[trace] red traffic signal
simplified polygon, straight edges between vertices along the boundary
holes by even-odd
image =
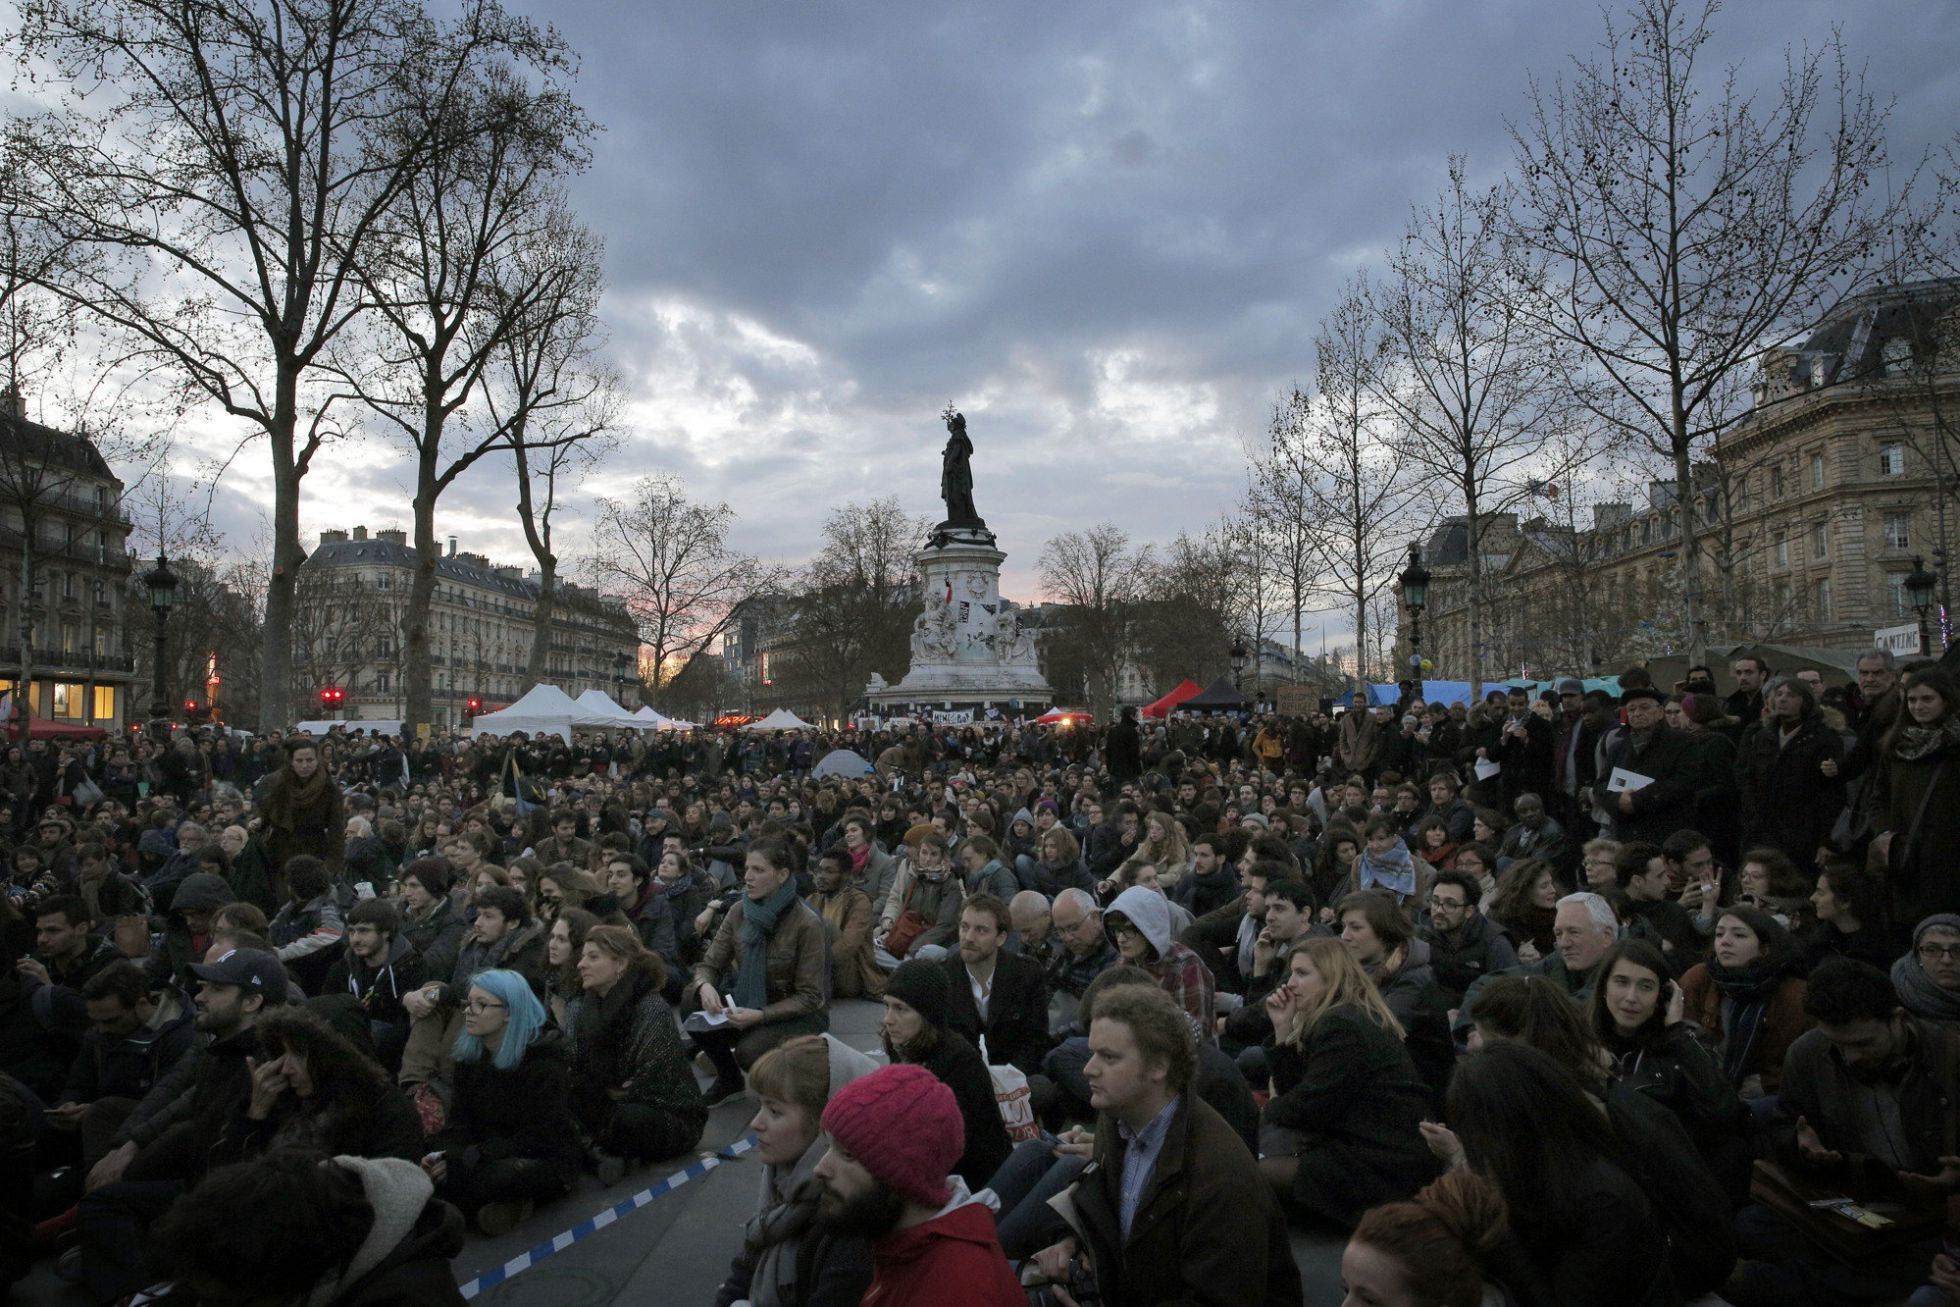
[[[344,690],[336,687],[327,687],[320,690],[320,700],[324,706],[333,707],[340,705],[344,700],[345,695]]]
[[[196,711],[197,705],[195,700],[187,698],[183,703],[183,707],[187,713]]]
[[[480,711],[481,703],[478,698],[472,697],[467,701],[467,705],[470,712],[475,713]]]

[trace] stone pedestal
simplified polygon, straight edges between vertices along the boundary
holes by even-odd
[[[886,713],[913,705],[925,710],[974,710],[977,719],[991,706],[1006,715],[1046,709],[1054,696],[1039,671],[1033,630],[1021,623],[1018,613],[1006,609],[999,595],[999,569],[1006,556],[985,527],[940,525],[916,556],[924,582],[924,603],[912,629],[910,670],[896,685],[874,676],[865,693],[873,708]]]

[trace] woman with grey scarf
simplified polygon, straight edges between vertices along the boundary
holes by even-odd
[[[1960,1023],[1960,914],[1938,913],[1921,920],[1914,932],[1912,949],[1894,962],[1890,974],[1899,1000],[1910,1013],[1925,1020]]]
[[[878,1068],[878,1062],[824,1034],[794,1038],[759,1058],[749,1072],[748,1085],[759,1104],[751,1125],[764,1166],[758,1211],[745,1226],[743,1245],[716,1296],[716,1307],[852,1307],[861,1302],[874,1277],[871,1241],[817,1229],[814,1220],[822,1187],[813,1172],[831,1142],[821,1131],[820,1117],[831,1096],[852,1081]]]

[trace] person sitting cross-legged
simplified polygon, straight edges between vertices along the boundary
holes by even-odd
[[[486,1234],[503,1234],[528,1217],[535,1203],[559,1197],[575,1182],[581,1157],[571,1110],[569,1061],[563,1041],[547,1027],[545,1010],[522,975],[494,968],[472,977],[464,1008],[464,1030],[454,1049],[455,1081],[447,1118],[421,1162],[443,1197],[457,1204]]]

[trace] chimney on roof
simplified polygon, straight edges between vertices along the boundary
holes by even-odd
[[[450,558],[455,558],[457,553],[458,539],[455,535],[450,535],[447,541],[447,556]]]
[[[365,541],[369,538],[367,528],[363,525],[353,527],[352,536],[353,541]]]
[[[399,546],[406,546],[406,536],[405,531],[398,529],[382,529],[375,532],[375,538],[379,541]]]
[[[323,530],[320,534],[320,544],[323,547],[330,544],[345,543],[349,536],[345,530]]]
[[[24,397],[16,385],[8,384],[0,393],[0,415],[13,420],[25,420],[26,416]]]

